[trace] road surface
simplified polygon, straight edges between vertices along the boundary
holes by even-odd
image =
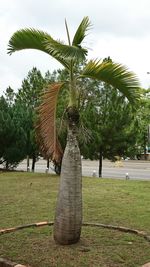
[[[128,174],[130,180],[131,179],[150,180],[150,161],[133,160],[123,161],[120,164],[111,162],[112,161],[104,160],[103,161],[102,178],[116,178],[125,179],[127,174]],[[83,176],[89,176],[94,177],[92,176],[98,177],[98,165],[99,165],[98,161],[93,160],[95,161],[85,160],[83,158],[82,163],[82,172]],[[46,172],[46,161],[41,159],[36,163],[35,172]],[[26,160],[25,160],[16,168],[19,170],[26,170]],[[53,165],[54,164],[50,163],[50,168],[48,172],[51,173],[55,173],[53,169]]]

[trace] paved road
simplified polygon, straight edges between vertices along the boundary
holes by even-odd
[[[124,161],[120,164],[113,163],[109,161],[103,161],[103,165],[102,176],[104,178],[121,178],[125,179],[126,177],[127,172],[130,179],[133,179],[150,180],[150,162],[138,161],[132,161],[128,160],[130,161]],[[98,162],[96,161],[92,161],[94,162],[88,162],[90,163],[84,162],[84,165],[83,170],[84,175],[88,175],[92,176],[93,172],[93,170],[95,170],[98,177]],[[94,168],[96,169],[92,169],[92,167]]]
[[[123,160],[121,164],[116,164],[111,162],[107,160],[103,160],[103,166],[102,177],[105,178],[118,178],[125,179],[126,177],[126,173],[128,173],[130,179],[150,180],[150,161],[140,161],[142,160],[136,161],[137,160],[131,161],[133,160],[124,161]],[[97,178],[98,176],[98,161],[82,160],[82,170],[83,176],[93,176],[93,171]],[[46,172],[46,161],[44,160],[39,160],[36,164],[35,172]],[[20,170],[26,170],[26,161],[23,161],[18,167],[17,169]],[[53,165],[51,162],[50,166],[49,173],[55,173],[53,169]]]

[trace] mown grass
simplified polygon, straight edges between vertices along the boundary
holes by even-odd
[[[73,267],[77,266],[90,267],[139,267],[146,262],[150,261],[150,244],[142,238],[134,235],[106,229],[83,227],[82,232],[81,240],[78,244],[69,246],[59,246],[53,241],[52,232],[52,227],[48,227],[26,229],[0,236],[0,256],[23,264],[29,264],[33,267]],[[150,234],[150,182],[146,181],[131,181],[91,178],[83,178],[83,185],[84,221],[118,225],[143,230]],[[52,221],[53,219],[58,189],[59,178],[54,175],[12,172],[8,173],[0,173],[0,228],[4,228],[9,227],[42,221]]]

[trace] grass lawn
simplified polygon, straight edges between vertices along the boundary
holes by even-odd
[[[150,243],[141,237],[117,231],[99,228],[87,227],[83,227],[81,241],[77,244],[69,246],[59,246],[53,241],[52,234],[52,226],[46,226],[39,228],[30,228],[11,233],[8,233],[0,236],[0,257],[6,258],[24,264],[29,264],[33,267],[75,267],[79,266],[84,267],[139,267],[143,264],[150,261]],[[88,178],[83,178],[83,188],[84,222],[93,222],[117,225],[143,230],[150,234],[150,182],[146,181],[128,181],[108,179]],[[53,221],[55,207],[58,188],[59,178],[54,175],[19,172],[1,173],[0,174],[0,228],[4,228],[43,221]]]

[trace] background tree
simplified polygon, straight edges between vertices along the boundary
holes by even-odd
[[[24,122],[24,130],[26,134],[26,145],[27,165],[27,169],[29,169],[29,158],[32,158],[32,171],[34,171],[36,160],[39,153],[39,151],[36,140],[35,139],[35,130],[34,128],[36,116],[36,108],[38,107],[39,103],[39,97],[43,88],[45,84],[45,80],[40,71],[35,67],[33,67],[31,71],[28,72],[27,76],[28,77],[23,80],[21,88],[18,91],[16,100],[16,104],[17,104],[22,107],[22,110],[24,110],[26,120]]]
[[[6,90],[5,95],[4,93],[6,101],[8,105],[8,106],[12,106],[14,103],[14,102],[16,95],[13,89],[9,86]]]
[[[89,133],[90,141],[85,146],[82,137],[81,147],[82,155],[86,158],[95,159],[99,159],[99,177],[103,176],[102,175],[102,157],[107,158],[111,160],[115,160],[115,156],[125,157],[130,156],[133,152],[130,148],[135,148],[136,140],[136,135],[137,131],[134,126],[136,121],[135,117],[135,113],[132,108],[130,104],[124,96],[105,83],[99,83],[91,85],[91,92],[89,91],[89,95],[86,100],[84,109],[81,113],[84,124]]]
[[[13,89],[10,88],[6,90],[5,97],[3,95],[0,99],[0,144],[1,142],[0,149],[0,161],[5,167],[7,169],[16,167],[19,162],[24,159],[25,155],[26,155],[25,148],[25,134],[23,126],[24,115],[23,117],[22,111],[15,106],[15,102],[9,101],[11,100],[10,93],[11,91],[11,96],[14,95]]]
[[[136,115],[137,117],[137,131],[138,129],[137,136],[137,152],[139,160],[141,158],[141,154],[144,154],[144,158],[146,161],[147,157],[147,152],[148,154],[150,145],[149,134],[150,116],[150,89],[143,89],[143,98],[141,99],[139,108]]]

